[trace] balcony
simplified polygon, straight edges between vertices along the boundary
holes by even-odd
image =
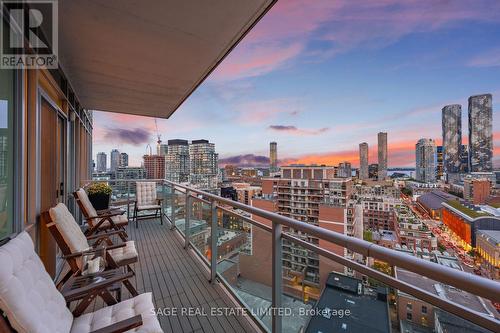
[[[500,300],[500,286],[496,282],[369,243],[290,218],[228,200],[209,193],[162,180],[157,180],[158,196],[162,197],[166,223],[162,225],[156,220],[145,220],[127,228],[131,238],[137,242],[139,257],[133,282],[140,292],[152,291],[162,327],[167,332],[319,332],[351,330],[362,332],[404,331],[413,325],[433,330],[436,322],[442,330],[455,331],[456,325],[474,332],[500,331],[499,314],[492,302]],[[1,97],[3,119],[7,126],[4,143],[8,152],[2,167],[2,201],[0,237],[2,241],[24,230],[30,231],[48,272],[56,277],[61,267],[55,242],[40,223],[40,214],[60,202],[65,202],[77,217],[79,212],[69,194],[91,175],[92,109],[163,118],[170,117],[274,4],[275,0],[197,2],[153,1],[147,6],[139,6],[134,1],[104,1],[59,1],[60,66],[51,70],[22,68],[0,72],[5,95]],[[114,191],[114,205],[126,208],[131,223],[135,181],[111,181]],[[310,204],[322,202],[321,195],[303,193],[298,195],[292,185],[274,184],[289,189],[290,201],[303,201],[305,196],[314,197]],[[284,240],[290,250],[308,253],[307,263],[291,255],[284,266],[283,249]],[[345,187],[332,184],[327,192],[341,197]],[[7,26],[8,13],[2,13],[2,29]],[[423,302],[426,311],[415,310]],[[95,302],[94,309],[103,305]],[[123,298],[130,296],[123,290]]]
[[[357,326],[358,331],[368,330],[384,332],[408,329],[410,325],[432,329],[435,320],[448,329],[453,329],[455,322],[468,326],[472,332],[498,331],[500,327],[500,315],[491,303],[499,297],[500,290],[496,282],[346,236],[192,188],[162,180],[155,180],[157,184],[157,196],[163,198],[164,212],[167,222],[162,226],[158,220],[140,220],[137,228],[131,225],[129,229],[130,236],[137,242],[140,255],[135,282],[140,292],[152,291],[156,307],[165,311],[159,315],[164,332],[242,332],[314,332],[318,328],[348,324]],[[114,180],[109,182],[116,190],[114,204],[129,210],[131,215],[136,180]],[[335,309],[343,306],[359,313],[348,319],[312,315],[314,310]],[[359,281],[359,291],[339,290],[335,283],[339,276],[353,282]],[[304,253],[300,251],[309,251],[319,258],[313,267],[288,255]],[[294,234],[282,232],[282,227],[320,238],[319,244],[315,245]],[[334,298],[324,298],[333,291],[342,293],[360,307],[351,307]],[[365,305],[378,311],[376,322],[371,322],[361,314]],[[419,315],[407,309],[407,302],[415,308],[423,303],[429,310],[428,314]],[[359,256],[382,263],[369,267],[352,259]],[[356,256],[346,257],[338,254],[338,249],[346,250]],[[301,274],[291,274],[291,267],[303,267]],[[224,225],[225,216],[231,216],[231,229]],[[269,225],[256,221],[255,216],[273,222]],[[173,309],[179,313],[174,316],[167,312]],[[279,314],[274,308],[284,309]],[[239,236],[240,242],[231,242]],[[380,302],[387,305],[380,308]],[[240,212],[248,213],[245,217]]]

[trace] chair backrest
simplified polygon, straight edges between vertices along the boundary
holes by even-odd
[[[156,187],[156,183],[154,182],[136,182],[136,195],[137,203],[139,206],[143,205],[147,205],[156,204],[157,196]]]
[[[20,333],[56,333],[70,332],[73,320],[73,315],[66,306],[65,300],[55,286],[51,278],[45,269],[40,259],[34,250],[34,245],[30,236],[25,232],[23,232],[0,248],[0,307],[6,314],[13,329]]]
[[[72,253],[77,252],[84,251],[90,248],[89,244],[86,237],[72,215],[67,208],[63,203],[59,203],[54,207],[50,208],[49,213],[51,222],[53,222],[70,252]],[[63,249],[64,248],[61,244],[57,244]]]
[[[97,216],[97,212],[90,201],[86,192],[83,188],[79,188],[74,194],[76,200],[79,206],[82,213],[87,220],[88,223],[92,226],[96,223],[96,219],[88,219],[89,217],[93,217]]]

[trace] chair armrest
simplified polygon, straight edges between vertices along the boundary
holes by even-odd
[[[110,209],[100,210],[96,212],[98,216],[98,217],[102,217],[109,214],[118,214],[122,215],[127,211],[120,208],[108,208]]]
[[[62,256],[63,259],[69,259],[79,257],[83,255],[94,253],[102,250],[105,249],[106,251],[118,248],[125,247],[127,243],[121,243],[113,245],[109,246],[103,247],[98,247],[84,251],[76,252],[72,253],[68,255]]]
[[[116,216],[122,215],[126,212],[121,210],[119,211],[109,212],[109,213],[101,215],[86,217],[85,220],[100,219],[104,219]]]
[[[136,316],[120,321],[108,326],[102,328],[91,332],[92,333],[118,333],[125,332],[132,329],[140,326],[143,324],[142,317],[141,315],[136,315]]]
[[[62,296],[65,298],[66,302],[71,302],[86,297],[89,293],[108,288],[109,287],[118,282],[130,279],[134,276],[134,272],[129,272],[120,274],[108,279],[106,278],[98,282],[92,283],[79,288],[71,289],[67,291],[62,290]],[[104,273],[89,274],[88,277],[98,277],[108,272],[102,272]]]

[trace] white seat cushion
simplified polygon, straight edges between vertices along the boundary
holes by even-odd
[[[66,306],[64,298],[56,288],[51,278],[45,269],[40,259],[34,250],[34,246],[30,236],[25,232],[23,232],[0,248],[0,307],[6,314],[13,328],[20,333],[66,333],[70,332],[73,316]]]
[[[161,206],[159,205],[138,205],[138,210],[152,210],[161,209]]]
[[[163,332],[154,311],[155,308],[152,301],[152,293],[145,293],[137,296],[114,305],[103,308],[91,313],[84,314],[74,320],[73,325],[71,329],[71,333],[87,333],[113,324],[119,321],[125,320],[132,317],[140,314],[142,317],[143,325],[127,332],[150,333],[161,333]]]
[[[76,252],[80,252],[86,250],[90,248],[86,237],[75,220],[72,215],[67,208],[63,203],[59,203],[54,207],[49,210],[49,212],[51,219],[56,225],[58,230],[61,234],[66,243],[69,247],[72,253]]]
[[[108,252],[113,259],[116,263],[116,264],[120,266],[120,263],[126,260],[135,259],[133,258],[137,259],[138,255],[137,251],[135,247],[135,242],[133,241],[128,241],[124,243],[126,244],[126,246],[117,248],[115,249],[108,250]]]
[[[128,225],[128,218],[124,215],[118,215],[116,216],[112,216],[111,219],[114,223],[116,226],[121,227]],[[107,220],[105,220],[100,226],[100,227],[105,228],[110,228],[110,222]],[[98,222],[97,220],[96,223]]]
[[[90,201],[86,192],[83,188],[81,188],[76,191],[76,196],[77,194],[78,198],[84,207],[85,212],[83,212],[89,215],[85,217],[96,216],[97,216],[97,213]]]
[[[157,205],[156,199],[157,201],[156,183],[154,182],[136,182],[136,194],[137,204],[138,206],[153,205]]]

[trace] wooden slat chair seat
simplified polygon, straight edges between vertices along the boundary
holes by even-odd
[[[125,267],[127,271],[134,272],[130,265],[138,261],[138,255],[134,241],[129,241],[119,244],[113,244],[110,239],[111,233],[89,236],[85,236],[72,215],[63,203],[59,204],[42,214],[42,219],[46,224],[49,230],[56,241],[70,267],[73,274],[77,274],[81,270],[79,257],[85,252],[96,248],[105,242],[109,245],[106,252],[106,258],[107,264],[110,269]],[[138,293],[128,280],[123,281],[125,287],[134,295]],[[91,246],[89,240],[95,241]]]
[[[78,317],[75,317],[67,307],[65,298],[57,289],[34,249],[34,245],[30,237],[26,232],[23,232],[0,248],[0,309],[6,314],[11,332],[26,333],[72,333],[105,332],[112,333],[124,332],[157,333],[163,332],[154,311],[154,306],[151,293],[142,294],[127,300]],[[1,327],[6,329],[5,321]]]
[[[85,232],[86,235],[92,235],[102,231],[106,232],[110,230],[122,231],[118,235],[123,241],[127,241],[128,236],[124,228],[128,225],[128,217],[124,215],[125,211],[119,210],[114,210],[96,211],[89,199],[86,192],[82,187],[73,193],[75,199],[88,225],[88,228]]]
[[[156,182],[136,182],[136,199],[134,207],[134,219],[136,223],[136,229],[138,226],[138,220],[141,219],[152,218],[152,217],[156,218],[159,217],[162,225],[163,223],[163,212],[162,199],[157,197]],[[154,214],[142,215],[138,215],[142,211],[154,211]]]

